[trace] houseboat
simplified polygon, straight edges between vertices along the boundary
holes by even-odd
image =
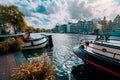
[[[48,45],[48,41],[49,40],[47,36],[42,34],[39,34],[39,37],[35,38],[30,36],[30,35],[27,34],[27,35],[24,35],[23,41],[25,42],[23,43],[23,50],[33,50],[33,49],[39,49],[39,48],[42,48]],[[29,37],[28,37],[29,36]],[[30,38],[29,37],[30,37]]]
[[[111,40],[97,40],[93,41],[86,41],[78,47],[74,48],[73,52],[77,57],[81,59],[85,62],[97,68],[102,70],[102,71],[107,73],[115,77],[118,77],[120,80],[120,43],[119,41]]]

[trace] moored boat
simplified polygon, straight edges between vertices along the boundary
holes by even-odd
[[[23,46],[23,50],[30,50],[35,49],[44,48],[48,43],[48,37],[45,35],[41,35],[43,34],[39,35],[39,37],[37,38],[31,38],[28,40],[24,41]]]
[[[101,69],[101,70],[106,72],[116,77],[119,77],[120,79],[120,69],[119,71],[120,67],[120,52],[119,48],[120,50],[120,45],[119,41],[115,41],[111,40],[107,41],[102,41],[98,40],[93,43],[91,42],[85,42],[84,46],[83,43],[81,48],[81,46],[74,49],[73,52],[78,57],[80,58],[87,63],[99,69]]]

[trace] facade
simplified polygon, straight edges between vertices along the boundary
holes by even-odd
[[[113,31],[113,26],[114,26],[112,21],[110,19],[107,25],[107,31],[109,32]]]
[[[102,25],[101,31],[104,32],[109,32],[113,31],[113,22],[111,20],[107,21],[105,16],[103,19],[103,20],[100,21],[101,27]]]
[[[61,32],[62,33],[66,33],[67,31],[67,24],[65,24],[61,25],[60,33]]]
[[[70,23],[59,25],[61,24],[56,25],[55,29],[54,27],[54,32],[63,33],[73,33],[84,34],[88,34],[93,33],[94,29],[98,28],[99,30],[100,28],[100,32],[112,32],[118,30],[120,30],[120,17],[118,14],[113,21],[111,20],[107,21],[105,16],[102,20],[101,20],[96,23],[92,20],[90,21],[80,20],[76,23]]]
[[[70,32],[73,33],[79,33],[79,28],[76,23],[72,23],[72,25],[70,27]]]
[[[7,23],[7,27],[6,31],[10,34],[14,34],[15,33],[13,25],[11,23]]]
[[[80,20],[77,22],[78,29],[80,34],[83,34],[85,30],[84,21]]]
[[[67,24],[61,24],[63,25],[57,24],[55,28],[54,27],[54,32],[62,33],[66,33],[67,31]]]
[[[119,29],[120,29],[120,16],[118,14],[113,21],[112,23],[112,20],[107,21],[105,16],[103,19],[103,20],[100,21],[100,23],[102,27],[101,31],[104,32],[110,32],[115,31]]]
[[[73,23],[68,22],[70,23],[66,24],[67,25],[66,28],[66,32],[69,33],[70,33],[70,28],[72,24]]]
[[[87,30],[88,34],[93,32],[94,28],[94,24],[93,21],[87,21]]]
[[[3,28],[3,24],[1,25],[0,26],[1,26],[0,30],[0,34],[15,34],[14,26],[10,23],[6,23],[6,25],[5,23]]]
[[[102,24],[102,29],[101,30],[102,32],[106,32],[107,30],[107,21],[105,16],[103,19],[103,20],[100,21],[101,26]]]
[[[80,20],[76,23],[75,23],[61,24],[63,25],[57,24],[55,28],[54,27],[54,32],[63,33],[75,33],[84,34],[88,34],[94,31],[92,30],[94,29],[93,26],[94,26],[93,21],[82,21]]]
[[[81,21],[79,20],[77,24],[78,28],[79,26],[78,30],[79,28],[79,33],[84,34],[88,34],[92,32],[93,30],[93,25],[94,27],[93,22],[94,21]]]
[[[118,29],[120,29],[120,15],[117,15],[113,21],[113,29],[114,31]]]

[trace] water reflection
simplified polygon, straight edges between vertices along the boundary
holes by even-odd
[[[68,77],[66,78],[69,80],[73,80],[73,79],[70,74],[71,74],[71,70],[72,66],[75,66],[76,64],[76,66],[80,64],[83,64],[83,61],[75,56],[72,52],[74,46],[79,44],[79,37],[76,36],[76,33],[75,35],[71,34],[52,34],[53,36],[52,35],[54,47],[53,50],[53,55],[55,59],[58,63],[59,65],[62,69],[60,70],[59,68],[58,72],[60,76],[61,75],[63,78],[64,74],[63,73],[61,74],[61,70],[63,69],[65,73]],[[62,80],[61,78],[60,80]]]

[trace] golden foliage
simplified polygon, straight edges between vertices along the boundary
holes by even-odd
[[[22,37],[21,39],[20,37],[16,39],[16,41],[18,45],[18,51],[21,51],[23,47],[23,42]]]
[[[17,51],[21,51],[22,49],[23,40],[20,38],[15,38],[17,39],[13,38],[9,38],[4,41],[0,42],[0,53],[13,52]]]
[[[10,23],[14,26],[18,26],[18,29],[21,30],[25,30],[26,26],[27,26],[26,22],[24,18],[24,14],[20,11],[18,7],[14,5],[6,6],[8,5],[0,5],[1,16],[0,17],[1,21],[3,18],[4,22],[3,24],[8,23]]]
[[[36,32],[41,32],[44,31],[40,28],[36,28]]]
[[[49,57],[46,55],[42,55],[41,57],[40,55],[40,60],[32,61],[33,62],[29,63],[28,62],[23,64],[19,66],[15,69],[13,71],[11,75],[11,77],[15,79],[16,80],[55,80],[55,76],[56,72],[53,66],[53,64]]]
[[[41,28],[36,28],[33,26],[27,26],[26,30],[28,31],[41,32],[44,30]]]

